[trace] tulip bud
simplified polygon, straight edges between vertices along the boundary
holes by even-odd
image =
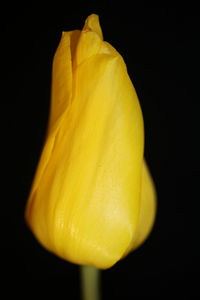
[[[82,31],[77,30],[63,33],[53,61],[51,104],[50,115],[47,135],[26,208],[25,217],[30,228],[40,243],[47,249],[62,258],[74,263],[93,266],[103,269],[110,267],[132,250],[139,246],[148,235],[153,224],[155,213],[155,192],[152,180],[143,158],[144,136],[143,117],[136,93],[127,72],[126,66],[120,54],[108,43],[104,41],[97,15],[89,15]]]

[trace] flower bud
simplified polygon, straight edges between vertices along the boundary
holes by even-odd
[[[132,250],[140,245],[148,235],[153,224],[155,213],[155,188],[143,157],[144,139],[143,117],[136,93],[127,72],[126,66],[120,54],[108,43],[104,41],[97,15],[89,15],[82,31],[77,30],[63,33],[53,61],[52,78],[51,107],[47,135],[26,208],[25,217],[30,228],[40,243],[47,249],[62,258],[74,263],[89,265],[104,269],[110,267]]]

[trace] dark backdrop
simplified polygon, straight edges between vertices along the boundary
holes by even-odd
[[[199,65],[198,59],[199,49],[198,12],[192,7],[137,7],[118,2],[112,5],[109,1],[90,4],[78,3],[62,6],[50,5],[44,10],[34,5],[18,7],[8,6],[1,13],[6,16],[1,26],[1,56],[2,90],[1,95],[2,147],[5,151],[3,158],[6,168],[3,176],[6,181],[5,190],[1,200],[2,239],[1,244],[2,254],[1,258],[3,279],[1,293],[4,299],[79,299],[79,267],[62,260],[44,250],[36,241],[24,223],[24,209],[44,139],[49,109],[52,59],[60,38],[62,30],[66,31],[82,28],[85,18],[91,13],[98,13],[105,40],[111,43],[122,55],[127,65],[128,71],[138,94],[143,112],[145,127],[145,155],[151,170],[156,185],[158,198],[158,210],[155,226],[148,240],[137,250],[118,263],[112,268],[102,272],[102,299],[134,299],[154,297],[178,296],[182,299],[188,299],[198,293],[198,255],[199,221],[198,217],[199,205],[198,181],[199,177],[197,143],[198,139]]]

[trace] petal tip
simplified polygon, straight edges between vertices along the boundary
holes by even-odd
[[[85,22],[83,30],[86,30],[96,32],[103,41],[103,35],[100,25],[99,20],[99,16],[96,14],[92,14],[90,15],[89,15],[85,21]]]

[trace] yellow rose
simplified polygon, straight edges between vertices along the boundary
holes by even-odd
[[[26,208],[25,217],[30,228],[40,243],[47,249],[62,258],[77,264],[90,265],[102,269],[109,268],[128,253],[140,245],[148,235],[153,225],[155,214],[155,191],[153,183],[143,158],[144,138],[143,117],[136,93],[127,72],[126,66],[120,54],[108,43],[104,41],[99,23],[98,16],[93,14],[88,17],[82,31],[77,30],[63,33],[53,61],[51,109],[47,135]]]

